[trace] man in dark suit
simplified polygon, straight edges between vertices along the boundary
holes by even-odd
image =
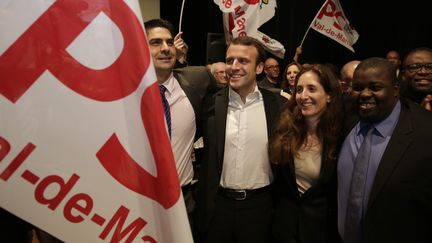
[[[173,69],[175,65],[177,52],[175,43],[182,42],[181,37],[179,34],[174,41],[174,29],[171,23],[165,20],[159,19],[153,19],[144,23],[146,29],[146,33],[149,43],[149,47],[156,73],[158,83],[163,101],[168,107],[164,107],[169,135],[179,178],[188,213],[190,217],[195,205],[191,189],[194,173],[192,161],[193,145],[195,138],[199,137],[197,131],[198,116],[201,106],[209,85],[216,84],[210,73],[205,67],[190,66],[179,69]]]
[[[430,142],[432,137],[432,114],[409,101],[399,100],[399,88],[396,76],[395,67],[386,60],[381,58],[370,58],[361,62],[355,70],[352,86],[352,97],[360,119],[350,131],[343,144],[338,163],[338,203],[339,231],[345,243],[361,242],[374,243],[390,242],[394,243],[419,242],[432,242],[432,235],[429,231],[432,227],[432,178],[430,174],[432,170],[432,154]],[[367,161],[364,180],[356,188],[351,186],[357,175],[359,161]],[[367,154],[358,151],[366,151],[359,146],[366,140],[370,143],[369,156],[364,159],[356,159],[357,154]],[[360,207],[354,207],[353,199],[357,194],[352,194],[360,187],[364,188],[360,191],[355,193],[365,193],[357,202]],[[369,131],[365,136],[363,130]],[[358,215],[355,221],[353,215]]]
[[[203,105],[202,124],[204,143],[204,157],[198,182],[198,191],[196,215],[196,224],[201,242],[212,243],[222,242],[227,243],[255,242],[266,243],[270,241],[270,226],[271,214],[273,209],[270,188],[273,178],[269,162],[267,146],[274,122],[279,110],[279,96],[258,87],[256,83],[256,75],[262,72],[265,51],[258,41],[250,37],[239,37],[232,40],[226,52],[227,74],[229,86],[219,91],[213,95],[209,95]]]

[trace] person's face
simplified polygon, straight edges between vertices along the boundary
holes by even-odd
[[[361,120],[372,123],[384,120],[392,111],[399,98],[399,86],[395,84],[388,73],[379,68],[369,68],[356,71],[353,78],[351,95],[355,103],[355,107],[356,107]]]
[[[256,64],[256,61],[258,53],[254,46],[249,46],[233,44],[229,46],[226,55],[226,72],[229,84],[232,88],[239,93],[248,93],[252,92],[255,87],[256,83],[256,75],[261,73],[263,69],[263,63]]]
[[[351,62],[350,65],[345,67],[345,76],[346,76],[345,80],[340,79],[339,81],[342,93],[349,94],[351,91],[351,83],[356,66],[357,68],[358,63],[355,63],[355,64]]]
[[[296,102],[306,120],[314,121],[318,121],[323,113],[327,108],[327,103],[329,103],[331,98],[325,91],[323,87],[319,81],[319,77],[312,71],[308,71],[300,76],[297,83],[295,97]]]
[[[294,86],[295,82],[295,78],[296,76],[299,72],[299,67],[298,69],[297,65],[293,65],[289,66],[286,73],[286,77],[288,81],[290,86]]]
[[[387,53],[386,58],[387,60],[395,66],[398,67],[401,63],[400,56],[397,52],[393,51],[391,51]]]
[[[273,79],[278,77],[280,72],[279,64],[276,60],[272,58],[268,58],[265,62],[265,72],[268,77],[273,78]]]
[[[213,75],[214,75],[218,84],[223,84],[223,85],[227,84],[227,82],[225,74],[225,64],[215,64],[214,69]]]
[[[149,43],[150,52],[152,56],[156,72],[171,72],[175,64],[176,60],[176,51],[173,38],[168,29],[164,28],[156,27],[147,31],[147,36]]]
[[[405,60],[404,64],[404,68],[403,79],[407,82],[409,86],[414,92],[428,94],[432,94],[432,53],[427,51],[419,51],[409,55]],[[427,64],[429,66],[423,66]]]

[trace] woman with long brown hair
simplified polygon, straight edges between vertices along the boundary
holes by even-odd
[[[276,127],[275,134],[269,144],[269,156],[274,168],[276,195],[276,210],[272,229],[275,242],[305,243],[338,242],[339,238],[337,233],[336,212],[336,158],[338,151],[339,138],[342,121],[342,107],[341,94],[338,81],[329,69],[322,65],[316,64],[301,70],[296,77],[295,84],[295,93],[281,113]]]
[[[301,64],[297,62],[294,61],[286,65],[285,69],[284,70],[284,75],[281,84],[281,90],[282,88],[281,95],[283,96],[289,100],[291,98],[295,91],[295,85],[294,87],[295,82],[295,78],[302,68]]]

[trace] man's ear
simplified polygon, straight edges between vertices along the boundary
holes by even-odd
[[[400,96],[400,85],[398,81],[394,84],[395,96],[395,97],[399,98]]]
[[[261,62],[257,65],[256,69],[256,73],[257,75],[261,74],[264,68],[264,64],[265,63]]]

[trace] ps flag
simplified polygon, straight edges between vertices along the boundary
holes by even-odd
[[[38,1],[14,0],[0,5],[0,206],[21,218],[67,242],[191,242],[192,238],[168,136],[166,131],[161,100],[137,0],[77,0]]]
[[[258,30],[259,27],[271,19],[275,14],[276,0],[214,0],[214,3],[218,5],[223,14],[224,32],[228,43],[234,37],[247,35],[255,38],[261,42],[266,50],[272,53],[280,58],[284,58],[285,49],[283,45],[276,40],[271,38]]]
[[[338,0],[326,0],[311,23],[310,28],[311,28],[328,37],[336,41],[350,50],[354,52],[353,45],[358,39],[359,35],[350,23],[346,17]]]

